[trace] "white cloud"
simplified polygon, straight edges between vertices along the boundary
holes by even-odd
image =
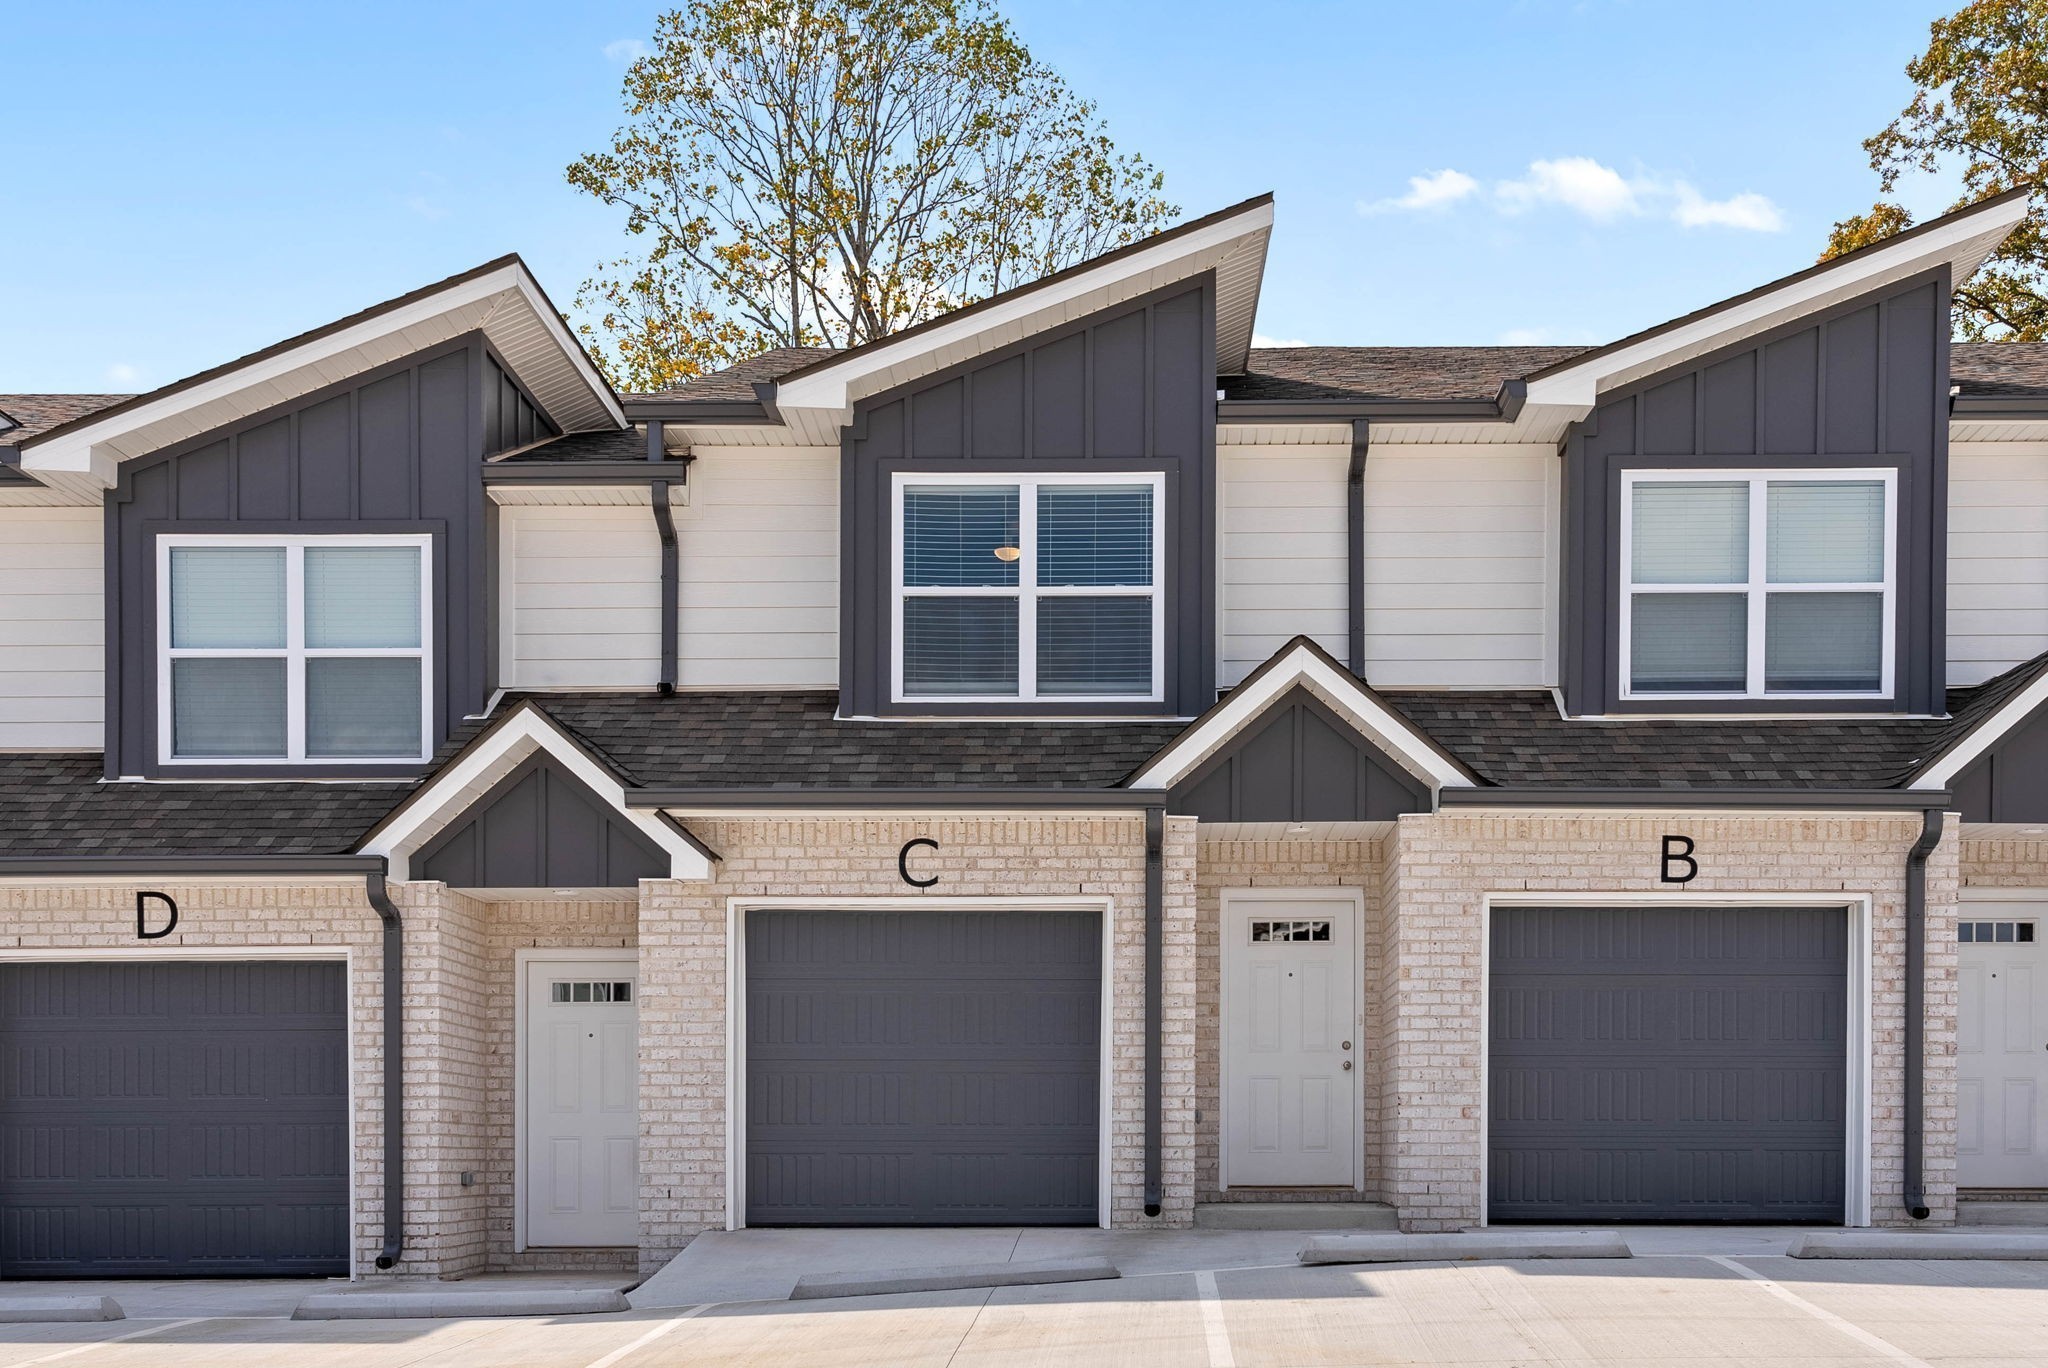
[[[1312,345],[1306,341],[1298,339],[1284,339],[1272,337],[1255,332],[1251,344],[1254,348],[1297,348]]]
[[[626,38],[612,41],[604,45],[602,51],[607,60],[619,65],[628,65],[641,58],[651,55],[652,50],[644,40],[637,38]]]
[[[105,377],[107,384],[132,387],[140,383],[142,376],[141,369],[129,363],[113,363],[106,368]]]
[[[1629,181],[1614,169],[1586,156],[1532,161],[1525,178],[1497,183],[1494,198],[1506,212],[1519,212],[1538,205],[1558,205],[1600,222],[1643,212],[1638,193],[1645,183]]]
[[[1478,190],[1479,182],[1472,177],[1451,167],[1408,178],[1408,192],[1400,196],[1375,202],[1361,202],[1358,207],[1361,213],[1371,214],[1391,210],[1418,211],[1440,209],[1468,197]]]
[[[1358,203],[1359,213],[1371,215],[1392,210],[1437,210],[1474,198],[1505,215],[1518,215],[1545,208],[1561,209],[1599,224],[1652,216],[1686,228],[1713,227],[1772,233],[1784,229],[1784,216],[1772,200],[1751,190],[1717,200],[1709,198],[1687,181],[1644,174],[1628,175],[1589,156],[1532,160],[1523,176],[1495,181],[1484,193],[1477,179],[1449,168],[1409,178],[1409,192],[1397,198]]]
[[[1739,193],[1723,200],[1709,200],[1688,183],[1679,180],[1674,187],[1676,203],[1671,216],[1682,227],[1724,227],[1757,232],[1779,232],[1785,227],[1782,214],[1775,204],[1765,196],[1754,192]]]

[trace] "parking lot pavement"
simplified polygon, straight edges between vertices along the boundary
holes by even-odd
[[[1688,1368],[1895,1365],[1984,1368],[2048,1364],[2048,1264],[1905,1262],[1810,1263],[1758,1251],[1742,1237],[1628,1260],[1250,1268],[1158,1272],[1101,1282],[807,1302],[759,1301],[560,1319],[301,1323],[239,1314],[89,1324],[0,1326],[0,1368],[275,1368],[650,1368],[735,1366],[929,1368],[1268,1368],[1334,1365],[1686,1364]]]

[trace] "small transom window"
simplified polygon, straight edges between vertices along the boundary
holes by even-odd
[[[899,700],[959,702],[1153,700],[1163,698],[1159,509],[1163,480],[1157,475],[899,476],[895,487],[894,695]]]
[[[429,537],[340,536],[281,538],[173,536],[158,538],[158,720],[160,758],[166,763],[411,762],[426,759],[429,730]]]
[[[1895,473],[1889,470],[1722,473],[1701,471],[1631,472],[1623,487],[1621,642],[1624,698],[1887,698],[1892,691],[1895,564]]]
[[[1276,942],[1328,942],[1331,938],[1331,922],[1327,920],[1255,920],[1251,922],[1251,941],[1255,943]]]
[[[1963,943],[2033,943],[2036,936],[2036,923],[2029,921],[1963,921],[1958,923],[1958,940]]]
[[[552,981],[551,1001],[558,1003],[604,1003],[633,1001],[632,983],[628,981],[577,981]]]

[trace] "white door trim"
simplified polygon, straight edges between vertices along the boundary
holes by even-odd
[[[346,1232],[350,1282],[363,1277],[359,1205],[362,1178],[359,1149],[357,1076],[360,1056],[356,1007],[357,970],[354,947],[343,945],[292,944],[272,946],[252,945],[212,946],[0,947],[0,963],[65,962],[236,961],[318,960],[340,962],[344,967],[347,1134],[348,1196]],[[369,1028],[381,1033],[381,1020],[369,1024]]]
[[[528,1072],[529,966],[535,963],[596,961],[625,962],[638,966],[638,947],[533,947],[516,949],[514,959],[515,999],[514,1078],[514,1227],[513,1252],[518,1253],[528,1250],[527,1235]],[[636,988],[634,1009],[637,1017],[640,996]],[[639,1086],[636,1043],[636,1097]]]
[[[1632,906],[1682,909],[1702,907],[1839,907],[1849,914],[1846,976],[1847,984],[1844,1226],[1857,1227],[1871,1225],[1873,1013],[1872,894],[1849,892],[1778,892],[1746,890],[1728,893],[1630,892],[1491,892],[1482,896],[1478,1038],[1481,1063],[1479,1086],[1479,1225],[1488,1224],[1489,1154],[1491,923],[1495,906]]]
[[[1218,1085],[1217,1126],[1218,1141],[1217,1190],[1229,1191],[1228,1112],[1230,1101],[1230,1051],[1226,1037],[1230,1020],[1231,949],[1235,942],[1226,934],[1232,904],[1241,900],[1339,903],[1348,909],[1353,922],[1353,1040],[1358,1042],[1351,1095],[1353,1108],[1352,1185],[1355,1191],[1364,1191],[1364,1149],[1368,1141],[1364,1124],[1364,1098],[1366,1043],[1364,1020],[1365,893],[1361,887],[1326,886],[1306,888],[1241,887],[1220,890],[1218,918]]]
[[[1102,943],[1098,1123],[1098,1226],[1108,1228],[1111,1219],[1115,984],[1115,901],[1108,897],[781,897],[728,897],[727,901],[726,948],[725,1229],[734,1231],[745,1227],[745,1008],[746,966],[744,937],[745,913],[751,910],[841,909],[851,911],[1091,911],[1100,913]]]

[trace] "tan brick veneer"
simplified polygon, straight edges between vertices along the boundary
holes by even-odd
[[[936,908],[954,899],[1088,896],[1112,900],[1114,920],[1111,1152],[1111,1223],[1124,1227],[1189,1224],[1192,1215],[1196,971],[1193,819],[1169,819],[1165,850],[1162,1158],[1163,1214],[1154,1222],[1142,1215],[1144,1014],[1144,841],[1141,817],[1124,817],[694,820],[690,828],[723,857],[711,882],[650,881],[642,884],[641,969],[642,1260],[645,1268],[659,1265],[698,1232],[726,1222],[726,934],[729,899],[918,897]],[[913,836],[934,839],[940,847],[920,862],[941,881],[921,896],[899,880],[897,852]]]

